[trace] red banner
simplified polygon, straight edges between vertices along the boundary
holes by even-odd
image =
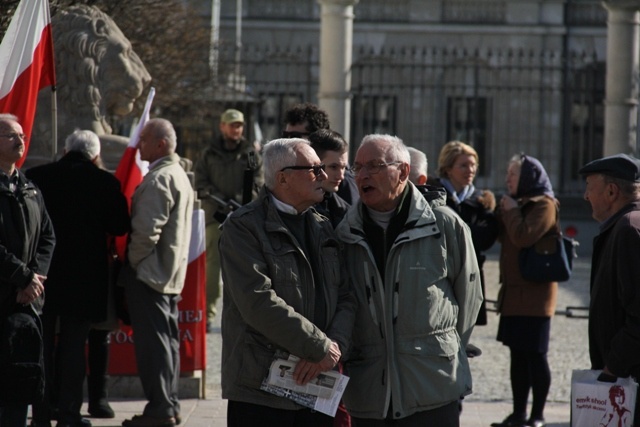
[[[194,210],[192,234],[190,245],[189,262],[184,287],[181,294],[182,298],[178,305],[179,311],[180,358],[181,366],[181,372],[190,372],[206,369],[206,274],[206,267],[204,245],[205,228],[204,223],[204,210]],[[119,329],[111,333],[109,375],[137,375],[134,346],[134,337],[131,327],[122,324]]]

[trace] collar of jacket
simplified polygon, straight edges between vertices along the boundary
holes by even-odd
[[[617,222],[620,217],[632,211],[640,211],[640,199],[635,201],[631,202],[626,205],[617,212],[600,224],[600,235],[606,231],[614,226]]]
[[[159,159],[150,167],[149,172],[151,172],[166,166],[176,163],[178,163],[180,159],[179,155],[175,153],[173,153]]]
[[[409,211],[407,220],[403,229],[396,241],[407,233],[415,229],[422,229],[427,226],[434,225],[425,235],[439,234],[439,230],[435,223],[436,220],[435,215],[430,204],[416,188],[411,182],[409,182],[410,192],[406,197],[405,203],[409,203]],[[356,205],[349,210],[346,215],[344,220],[340,223],[336,231],[342,240],[346,243],[355,243],[364,239],[365,235],[363,229],[363,216],[362,211],[364,207],[360,199]],[[440,200],[435,202],[436,207],[444,205],[446,198],[445,193],[441,193],[439,198]]]

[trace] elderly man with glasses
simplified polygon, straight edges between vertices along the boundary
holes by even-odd
[[[409,180],[410,154],[400,138],[388,135],[367,135],[358,149],[352,169],[360,195],[360,201],[350,209],[336,231],[345,248],[349,276],[353,282],[358,306],[350,350],[344,360],[345,374],[351,378],[343,399],[355,426],[434,426],[447,427],[459,425],[459,398],[471,392],[471,374],[465,351],[482,300],[478,267],[469,229],[456,214],[445,206],[444,193],[437,198],[423,196]]]
[[[341,250],[328,219],[320,215],[311,207],[325,197],[322,183],[327,177],[324,166],[306,139],[275,139],[264,146],[263,157],[265,186],[256,200],[235,211],[223,224],[220,247],[223,287],[222,337],[222,397],[229,400],[227,420],[229,426],[331,426],[333,418],[303,407],[288,399],[260,390],[274,358],[300,357],[292,376],[301,385],[318,377],[320,373],[334,368],[348,347],[355,313],[355,304],[345,272]]]

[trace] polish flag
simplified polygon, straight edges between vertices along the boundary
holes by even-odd
[[[194,209],[192,217],[192,232],[190,242],[188,263],[184,286],[181,295],[182,299],[177,306],[182,313],[191,313],[188,318],[183,318],[180,328],[185,337],[188,333],[191,339],[182,339],[181,344],[181,371],[186,372],[206,369],[206,323],[207,319],[206,304],[206,281],[205,218],[203,209]]]
[[[47,0],[22,0],[19,4],[2,41],[0,45],[0,113],[10,113],[17,116],[26,135],[31,134],[36,108],[38,91],[42,88],[55,85],[55,75],[49,3]],[[17,167],[21,166],[27,154],[28,144],[28,139],[25,143],[25,152],[23,158],[17,162]]]
[[[148,170],[148,162],[140,160],[140,154],[138,148],[140,134],[144,126],[149,119],[150,110],[155,94],[155,88],[151,86],[142,115],[138,124],[130,136],[129,143],[121,159],[115,172],[115,177],[119,179],[121,183],[121,189],[127,201],[130,213],[131,207],[131,198],[136,188],[142,181]],[[116,250],[120,259],[124,260],[127,241],[127,235],[115,237]]]

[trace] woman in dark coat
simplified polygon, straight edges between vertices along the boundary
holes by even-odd
[[[495,204],[495,196],[491,191],[476,189],[473,183],[479,162],[478,154],[474,148],[459,141],[451,141],[444,145],[440,153],[438,163],[438,179],[428,179],[430,185],[444,187],[447,193],[447,205],[456,211],[471,229],[472,238],[480,271],[483,296],[485,295],[485,284],[483,266],[486,257],[483,252],[489,249],[495,243],[498,233],[498,223],[494,214]],[[487,325],[487,320],[486,306],[484,300],[475,323],[479,325]]]
[[[509,195],[501,199],[498,215],[500,226],[499,240],[501,244],[500,267],[501,286],[498,298],[498,310],[501,315],[497,339],[510,348],[511,360],[510,373],[513,398],[513,412],[504,421],[491,424],[495,427],[531,426],[540,427],[544,426],[543,412],[551,381],[551,374],[547,358],[551,318],[555,311],[557,296],[557,282],[542,283],[525,281],[520,272],[518,257],[520,249],[531,246],[544,236],[557,230],[558,203],[555,198],[549,178],[542,164],[535,158],[523,155],[513,157],[509,163],[506,182]],[[530,416],[527,421],[527,402],[530,389],[533,395],[533,402]]]

